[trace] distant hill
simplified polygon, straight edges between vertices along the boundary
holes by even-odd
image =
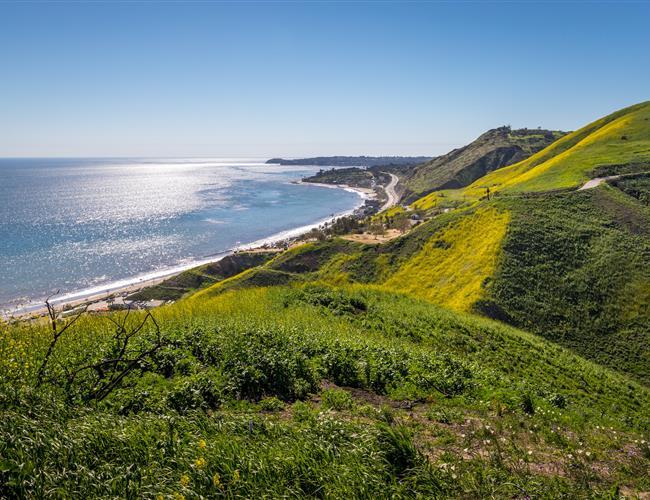
[[[512,130],[508,125],[487,131],[470,144],[417,166],[404,176],[399,185],[405,201],[412,201],[434,190],[462,188],[490,172],[520,161],[545,148],[564,135],[566,132],[537,129],[522,129]]]
[[[372,188],[373,184],[374,176],[371,170],[365,168],[351,167],[342,167],[319,171],[316,175],[304,178],[302,182],[320,183],[337,185],[344,184],[351,186],[366,188]]]
[[[385,166],[400,166],[413,165],[428,161],[431,157],[418,156],[414,157],[400,156],[382,156],[378,157],[370,156],[333,156],[329,157],[317,157],[298,159],[290,159],[274,158],[267,161],[266,164],[295,165],[337,166],[348,167],[362,167]]]

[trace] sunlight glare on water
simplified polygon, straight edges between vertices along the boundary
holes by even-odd
[[[292,184],[304,176],[313,174],[320,167],[266,165],[260,160],[202,159],[0,159],[0,304],[44,296],[54,290],[69,291],[145,273],[223,252],[240,243],[255,241],[289,229],[314,223],[335,213],[347,211],[360,204],[359,196],[347,191]]]

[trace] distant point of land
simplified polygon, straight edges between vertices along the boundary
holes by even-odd
[[[330,156],[328,157],[317,157],[297,159],[293,159],[273,158],[268,160],[266,164],[295,165],[337,166],[354,166],[361,167],[409,165],[422,163],[431,160],[433,157],[419,156],[412,157],[406,156]]]

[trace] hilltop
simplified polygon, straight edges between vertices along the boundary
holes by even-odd
[[[454,189],[466,186],[490,172],[518,162],[547,147],[565,134],[565,132],[539,129],[512,129],[508,125],[487,131],[471,143],[415,167],[404,174],[400,184],[405,202],[411,202],[432,191],[444,189]]]
[[[468,188],[469,194],[488,186],[493,191],[518,192],[537,192],[576,187],[590,179],[596,177],[642,172],[650,169],[650,102],[644,102],[618,111],[600,119],[562,138],[547,148],[520,162],[485,176]]]
[[[400,177],[399,189],[401,197],[407,204],[432,191],[457,188],[467,186],[477,179],[492,171],[517,162],[524,159],[546,147],[565,134],[565,132],[540,129],[512,129],[508,125],[487,131],[470,144],[439,157],[432,158],[416,157],[411,158],[405,157],[330,157],[295,160],[272,159],[267,163],[296,164],[309,164],[338,166],[305,179],[309,182],[349,185],[368,188],[377,183],[386,182],[385,176],[388,171]]]

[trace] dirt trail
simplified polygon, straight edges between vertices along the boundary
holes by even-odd
[[[614,176],[601,177],[592,179],[588,181],[578,189],[578,191],[583,190],[594,188],[598,186],[602,183],[608,180],[618,179],[621,176],[617,175],[612,175]]]

